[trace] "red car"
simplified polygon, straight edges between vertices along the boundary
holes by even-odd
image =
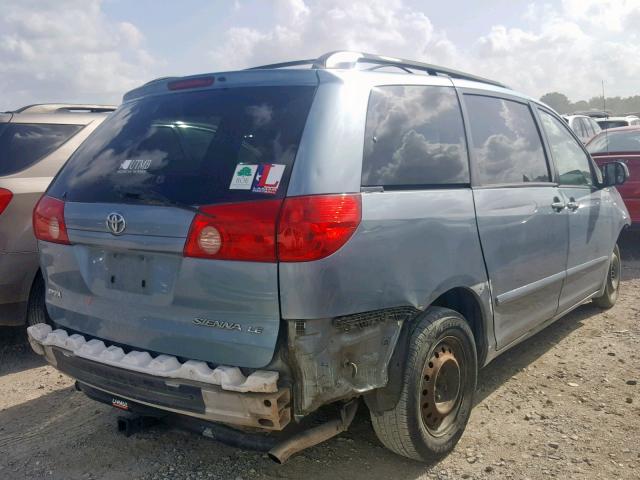
[[[598,165],[617,160],[623,161],[628,167],[630,175],[626,183],[617,187],[623,199],[630,214],[634,228],[640,228],[640,126],[629,126],[604,130],[589,141],[586,146]]]

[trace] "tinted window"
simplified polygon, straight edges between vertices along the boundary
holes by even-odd
[[[366,125],[362,179],[362,184],[366,186],[407,186],[469,183],[468,165],[461,112],[455,90],[450,87],[422,86],[385,86],[373,89],[370,97]]]
[[[595,134],[599,133],[602,130],[596,121],[591,118],[590,117],[589,121]]]
[[[485,185],[531,182],[548,182],[550,177],[540,137],[531,112],[528,106],[517,102],[491,97],[472,95],[465,95],[465,101],[469,117],[472,151],[478,178],[477,183]]]
[[[76,125],[48,124],[30,124],[8,123],[0,125],[0,175],[9,175],[25,169],[55,150],[83,127]]]
[[[200,205],[221,202],[284,196],[287,182],[312,100],[315,87],[299,86],[273,87],[251,87],[188,92],[149,97],[124,105],[111,115],[75,153],[52,186],[50,194],[60,196],[66,192],[68,201],[89,202],[156,202],[160,199],[192,205]]]
[[[598,122],[601,128],[601,129],[605,129],[621,127],[628,126],[629,122],[625,120],[602,120]]]
[[[614,132],[610,132],[604,133],[594,138],[593,141],[588,144],[587,148],[590,153],[619,152],[640,152],[640,130],[632,130],[634,131]]]
[[[559,183],[565,185],[592,185],[593,181],[589,160],[587,156],[579,144],[560,121],[546,112],[540,111],[541,120],[549,142],[552,154],[559,176]]]

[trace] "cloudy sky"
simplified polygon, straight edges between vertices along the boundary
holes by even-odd
[[[449,0],[445,2],[410,0],[186,0],[171,2],[113,0],[0,0],[0,112],[30,103],[60,101],[118,103],[125,91],[158,76],[190,74],[244,67],[274,61],[311,57],[336,49],[354,49],[436,63],[491,77],[536,97],[553,90],[567,94],[573,101],[599,95],[604,79],[608,96],[640,95],[640,0],[557,0],[542,2],[511,0]]]

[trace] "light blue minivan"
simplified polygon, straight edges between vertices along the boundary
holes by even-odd
[[[347,429],[359,404],[366,404],[378,437],[392,452],[429,462],[449,452],[461,436],[470,415],[478,368],[589,299],[606,309],[617,301],[620,273],[619,234],[631,221],[615,186],[629,176],[624,163],[612,162],[600,170],[561,117],[541,103],[490,80],[433,65],[341,50],[317,58],[246,70],[155,80],[126,94],[122,105],[86,141],[63,168],[35,209],[34,220],[52,325],[40,324],[28,329],[33,348],[77,381],[78,388],[93,398],[141,415],[185,417],[210,436],[249,448],[267,450],[278,461]],[[291,434],[304,417],[327,404],[337,409],[335,420]]]

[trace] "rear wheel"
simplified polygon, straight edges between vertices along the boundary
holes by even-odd
[[[393,409],[383,412],[371,412],[372,424],[379,439],[388,448],[398,454],[421,461],[434,461],[449,453],[453,449],[463,433],[470,415],[477,377],[477,361],[476,348],[473,335],[466,320],[457,312],[444,308],[434,307],[420,320],[411,337],[408,356],[400,399]]]
[[[45,300],[45,286],[44,281],[39,275],[34,282],[31,290],[28,302],[26,324],[30,326],[40,323],[49,323],[49,317],[46,309]]]
[[[605,309],[612,308],[615,304],[619,295],[619,289],[621,273],[621,260],[618,246],[616,245],[612,253],[606,280],[605,289],[603,295],[592,300],[599,307]]]

